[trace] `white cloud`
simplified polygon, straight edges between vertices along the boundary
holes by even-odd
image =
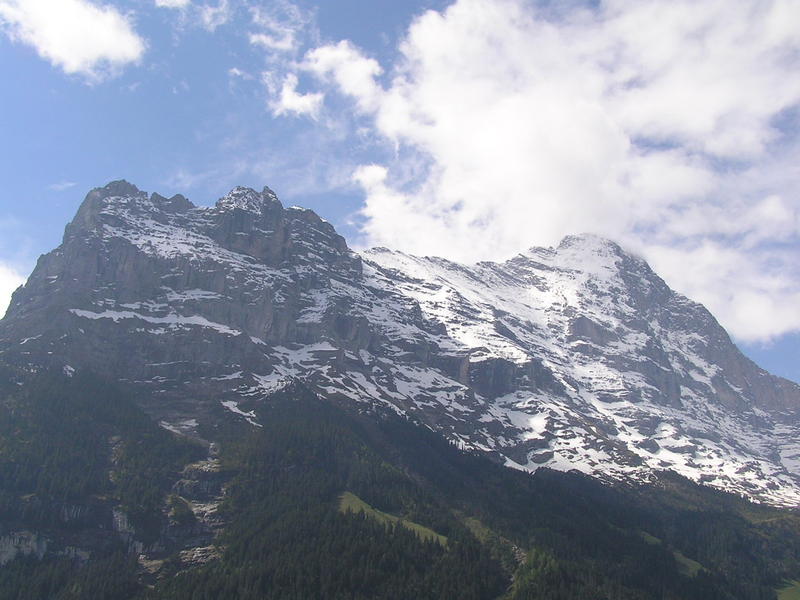
[[[798,285],[799,273],[792,257],[797,255],[797,248],[789,252],[759,251],[757,256],[751,257],[747,251],[708,239],[702,239],[672,247],[652,245],[645,249],[654,270],[668,275],[669,282],[693,298],[710,307],[723,325],[727,325],[742,340],[765,341],[790,331],[800,330],[800,289]]]
[[[313,120],[317,120],[324,98],[324,93],[318,92],[302,93],[298,91],[299,78],[294,71],[302,48],[308,46],[309,40],[316,38],[316,28],[314,24],[314,12],[303,9],[288,0],[277,0],[262,6],[254,6],[250,8],[250,22],[252,28],[248,35],[249,43],[263,51],[265,69],[261,74],[261,79],[267,92],[267,105],[274,116],[288,115],[309,117]]]
[[[249,73],[243,70],[236,67],[232,67],[228,69],[228,75],[233,78],[237,78],[245,80],[252,80],[253,76]]]
[[[12,268],[10,266],[0,263],[0,319],[5,314],[11,298],[12,293],[21,285],[25,282],[25,278]]]
[[[279,37],[277,38],[271,35],[263,33],[251,33],[249,36],[250,43],[257,46],[262,46],[269,49],[276,50],[290,50],[293,46],[293,40],[288,37]]]
[[[273,114],[277,116],[292,113],[296,115],[307,115],[313,119],[317,118],[324,97],[324,93],[314,93],[302,94],[297,92],[298,79],[295,74],[290,73],[286,75],[282,85],[280,94],[277,100],[271,103]]]
[[[362,126],[394,147],[394,158],[381,165],[364,166],[353,175],[366,194],[364,230],[369,242],[464,260],[502,259],[532,245],[552,245],[566,234],[587,231],[610,236],[645,254],[671,284],[708,305],[734,334],[746,340],[764,339],[800,328],[800,247],[798,175],[798,122],[788,125],[800,107],[800,34],[794,24],[800,22],[800,4],[794,0],[724,0],[663,2],[608,0],[593,8],[568,2],[545,11],[524,0],[459,0],[442,13],[428,11],[413,22],[399,48],[399,58],[385,69],[347,41],[318,47],[307,54],[301,68],[315,75],[329,93],[336,91],[353,101]]]
[[[256,30],[248,36],[251,43],[269,50],[284,53],[296,51],[299,45],[301,34],[313,20],[312,14],[303,10],[288,0],[276,0],[265,6],[251,7],[251,22]]]
[[[232,11],[228,0],[221,0],[215,5],[203,5],[198,7],[198,13],[201,24],[208,32],[213,32],[219,27],[227,23],[232,18]]]
[[[360,51],[347,41],[342,41],[335,45],[330,45],[317,48],[307,54],[304,68],[309,71],[321,77],[330,77],[342,92],[356,99],[361,109],[365,111],[371,111],[378,108],[378,102],[382,97],[384,93],[374,79],[382,73],[380,65],[373,59],[363,56]]]
[[[145,50],[145,43],[135,32],[128,17],[112,7],[93,3],[88,0],[0,0],[0,26],[10,38],[33,47],[40,56],[68,74],[80,74],[94,81],[113,74],[126,65],[138,62]]]
[[[63,181],[55,183],[49,185],[47,189],[58,192],[64,191],[73,187],[78,184],[76,182],[68,181]]]
[[[190,4],[190,0],[155,0],[156,6],[165,8],[178,9],[186,8]]]

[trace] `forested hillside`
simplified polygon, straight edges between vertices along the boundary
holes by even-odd
[[[50,540],[46,552],[18,556],[0,568],[0,598],[194,598],[497,598],[520,599],[775,598],[775,588],[800,574],[800,518],[786,511],[762,507],[690,483],[672,474],[653,485],[608,487],[585,476],[541,470],[532,475],[498,466],[483,456],[462,452],[437,434],[396,415],[346,413],[295,383],[274,396],[257,414],[263,428],[225,419],[200,435],[219,440],[219,477],[225,482],[217,516],[223,525],[212,542],[216,554],[201,564],[188,564],[181,552],[193,544],[194,507],[173,486],[183,468],[207,455],[205,444],[160,428],[138,409],[126,390],[87,374],[47,375],[4,387],[0,423],[1,533],[24,529]],[[143,564],[136,551],[144,546],[161,557]],[[114,526],[114,515],[126,514],[129,529]]]

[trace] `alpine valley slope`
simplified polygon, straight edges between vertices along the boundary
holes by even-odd
[[[259,428],[259,405],[297,378],[318,394],[342,406],[364,411],[383,406],[421,421],[464,447],[483,450],[512,468],[577,470],[605,480],[648,481],[656,471],[669,470],[716,488],[775,505],[800,505],[800,386],[769,374],[742,355],[706,308],[672,291],[643,261],[608,240],[588,235],[566,237],[557,248],[533,248],[505,262],[463,265],[440,258],[412,256],[382,248],[355,254],[332,226],[307,209],[283,207],[272,191],[237,187],[211,207],[196,207],[182,196],[149,195],[120,180],[90,191],[57,249],[41,257],[25,286],[18,289],[0,326],[0,360],[23,371],[88,369],[134,385],[143,409],[167,429],[192,436],[219,419],[242,419]]]

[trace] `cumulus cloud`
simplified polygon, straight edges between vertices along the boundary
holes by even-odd
[[[297,91],[298,79],[295,74],[290,73],[285,76],[281,89],[279,97],[271,104],[273,110],[273,114],[277,116],[292,113],[296,115],[306,115],[314,119],[317,117],[325,94],[319,92],[315,93],[302,94]]]
[[[502,259],[533,245],[554,245],[566,234],[587,231],[613,237],[645,255],[671,284],[709,306],[735,335],[746,340],[764,339],[800,328],[800,273],[796,258],[800,245],[797,157],[800,101],[800,35],[794,24],[800,22],[800,4],[793,0],[724,0],[663,2],[623,0],[538,6],[525,0],[459,0],[442,12],[427,11],[410,25],[394,63],[382,65],[348,41],[320,46],[307,53],[301,67],[318,78],[322,90],[350,99],[362,126],[393,149],[393,158],[380,165],[365,165],[354,172],[354,181],[364,189],[363,230],[368,242],[463,260]]]
[[[694,299],[701,300],[712,310],[723,325],[727,325],[736,336],[746,341],[764,341],[800,329],[800,289],[795,261],[797,248],[781,251],[759,248],[754,258],[749,257],[746,249],[705,237],[682,241],[672,246],[650,245],[645,248],[645,253],[656,271],[665,275],[670,283]]]
[[[25,282],[25,278],[20,275],[16,270],[7,265],[0,263],[0,318],[5,314],[11,298],[12,293],[21,285]]]
[[[113,74],[126,65],[138,62],[145,50],[145,42],[136,34],[128,17],[112,7],[93,3],[87,0],[0,0],[0,27],[11,39],[33,47],[41,57],[68,74],[80,74],[94,81]]]
[[[363,56],[361,52],[348,41],[344,40],[335,45],[330,45],[317,48],[308,53],[303,68],[322,78],[326,78],[335,83],[342,92],[356,99],[359,108],[365,111],[374,111],[380,108],[380,101],[384,95],[384,91],[376,82],[375,78],[383,72],[378,62],[373,59]]]

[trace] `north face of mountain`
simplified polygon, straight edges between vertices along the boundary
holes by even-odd
[[[409,256],[381,249],[365,253],[365,265],[376,265],[380,277],[420,306],[424,317],[444,325],[446,332],[438,347],[469,355],[468,378],[461,379],[485,401],[480,420],[486,423],[481,447],[500,451],[510,463],[530,469],[540,465],[621,479],[648,478],[646,473],[665,468],[714,486],[779,503],[797,504],[796,422],[800,388],[794,383],[769,375],[741,354],[707,309],[670,290],[644,261],[623,251],[617,244],[594,236],[567,237],[557,248],[534,248],[504,263],[482,263],[466,266],[435,258]]]
[[[347,410],[378,412],[386,409],[415,418],[465,448],[480,449],[513,468],[575,470],[606,480],[649,481],[660,470],[671,470],[708,485],[770,503],[795,506],[800,503],[799,386],[766,373],[743,356],[707,310],[673,291],[640,259],[607,240],[588,235],[568,237],[556,248],[534,248],[504,263],[459,264],[439,258],[411,256],[382,248],[356,255],[332,226],[309,210],[283,207],[271,190],[234,189],[213,207],[196,207],[182,196],[147,195],[124,181],[90,191],[57,250],[43,256],[25,286],[16,292],[0,328],[0,360],[20,372],[90,370],[134,386],[138,404],[165,429],[202,439],[222,423],[237,419],[258,430],[270,398],[295,382]]]

